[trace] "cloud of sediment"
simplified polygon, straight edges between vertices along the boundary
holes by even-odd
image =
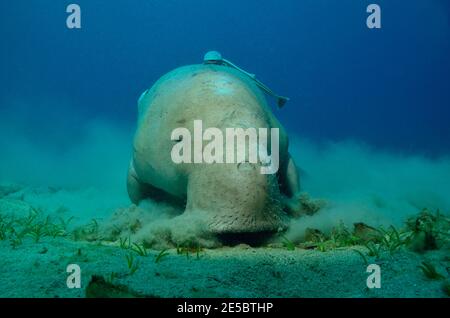
[[[22,183],[35,186],[92,187],[123,191],[131,150],[132,130],[127,127],[122,127],[108,119],[92,119],[67,103],[50,100],[30,103],[14,101],[1,107],[0,112],[0,181]]]
[[[405,155],[378,150],[362,143],[353,141],[336,142],[319,145],[292,137],[291,152],[298,164],[305,172],[302,182],[303,190],[307,192],[313,197],[325,199],[328,203],[326,207],[315,215],[303,217],[294,221],[288,234],[291,239],[301,239],[306,228],[313,228],[325,231],[329,230],[341,221],[351,228],[354,222],[363,222],[372,226],[387,225],[402,226],[406,218],[415,214],[425,208],[432,210],[440,209],[442,213],[450,213],[450,157],[444,156],[433,160],[420,155]]]
[[[122,204],[121,208],[130,204],[126,194],[126,176],[131,150],[132,134],[135,127],[122,125],[108,119],[90,118],[73,107],[52,101],[32,105],[22,102],[3,104],[0,110],[0,182],[11,182],[34,186],[50,186],[85,189],[90,188],[102,189],[101,195],[85,191],[86,195],[60,194],[58,200],[70,209],[73,201],[73,211],[86,211],[86,220],[95,215],[93,206],[102,207],[109,196]],[[327,206],[313,216],[306,216],[292,222],[288,236],[292,239],[301,239],[305,229],[309,227],[327,231],[342,221],[351,227],[353,222],[363,222],[373,226],[391,224],[400,226],[408,216],[415,214],[424,208],[438,209],[447,214],[450,210],[450,156],[432,159],[419,155],[405,155],[384,151],[355,141],[344,141],[318,145],[291,134],[290,152],[301,169],[306,172],[301,178],[302,190],[314,197],[327,200]],[[205,236],[206,230],[195,217],[183,219],[179,216],[167,215],[167,205],[156,203],[140,206],[140,216],[145,222],[138,236],[154,243],[165,240],[173,241],[190,240],[197,235]],[[46,197],[38,202],[45,204],[51,200]],[[108,206],[109,211],[113,212],[113,207]]]

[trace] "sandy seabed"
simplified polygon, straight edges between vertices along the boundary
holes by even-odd
[[[225,297],[448,297],[443,287],[449,279],[450,254],[448,249],[416,253],[403,248],[393,255],[386,253],[377,258],[368,256],[367,261],[381,266],[381,289],[367,289],[366,281],[368,276],[366,262],[354,249],[364,251],[362,246],[339,248],[324,252],[298,248],[290,250],[281,245],[257,247],[241,244],[236,246],[183,252],[174,248],[166,250],[161,257],[161,251],[149,249],[144,257],[116,243],[97,241],[74,240],[71,236],[45,235],[38,239],[27,234],[19,244],[15,244],[9,239],[0,240],[0,297]],[[72,197],[93,198],[96,194],[90,191],[75,192],[59,189],[4,189],[0,201],[0,215],[12,214],[25,217],[30,208],[49,211],[50,216],[67,218],[75,215],[74,226],[88,220],[75,214],[77,208],[85,208]],[[68,264],[78,264],[81,269],[81,289],[69,289],[66,284]],[[426,277],[419,267],[424,261],[434,264],[444,278],[434,280]],[[95,206],[96,215],[100,219],[111,214],[119,203],[113,201]],[[64,208],[54,202],[73,200],[74,204]],[[127,258],[133,255],[132,265],[136,266],[131,270]]]

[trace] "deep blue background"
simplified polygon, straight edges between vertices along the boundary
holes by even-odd
[[[290,132],[296,132],[302,137],[318,141],[353,138],[390,150],[425,153],[432,155],[448,153],[450,149],[450,3],[445,0],[339,0],[265,0],[133,0],[129,1],[81,0],[64,1],[44,0],[16,0],[0,2],[0,102],[3,108],[12,99],[20,98],[29,102],[34,121],[31,125],[23,125],[40,140],[58,134],[49,127],[62,116],[73,117],[67,130],[75,131],[92,118],[107,117],[130,129],[135,123],[137,99],[140,93],[166,72],[181,65],[201,62],[204,53],[211,49],[220,50],[224,56],[257,76],[277,92],[292,99],[282,111],[274,111]],[[65,25],[67,5],[73,2],[80,4],[82,11],[82,30],[68,30]],[[382,30],[369,30],[366,26],[366,6],[374,2],[382,6]],[[50,99],[77,105],[78,114],[64,114],[53,105],[40,111],[31,101]]]

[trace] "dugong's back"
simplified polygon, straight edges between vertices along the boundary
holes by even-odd
[[[251,79],[234,70],[224,66],[212,65],[193,65],[179,68],[165,75],[149,90],[144,93],[139,100],[139,112],[138,125],[134,140],[133,163],[135,171],[141,181],[179,197],[185,197],[189,175],[195,164],[175,164],[171,157],[171,151],[177,140],[171,140],[171,134],[175,128],[186,127],[194,137],[194,120],[202,120],[203,128],[215,127],[221,129],[225,136],[225,128],[280,128],[280,158],[284,158],[283,153],[287,153],[287,140],[283,129],[269,109],[262,93]]]

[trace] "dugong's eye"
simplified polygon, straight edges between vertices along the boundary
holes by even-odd
[[[147,88],[140,96],[138,100],[138,105],[140,103],[143,98],[147,94],[149,90]]]
[[[240,162],[237,165],[237,169],[240,171],[247,171],[255,169],[255,165],[252,164],[247,160]]]

